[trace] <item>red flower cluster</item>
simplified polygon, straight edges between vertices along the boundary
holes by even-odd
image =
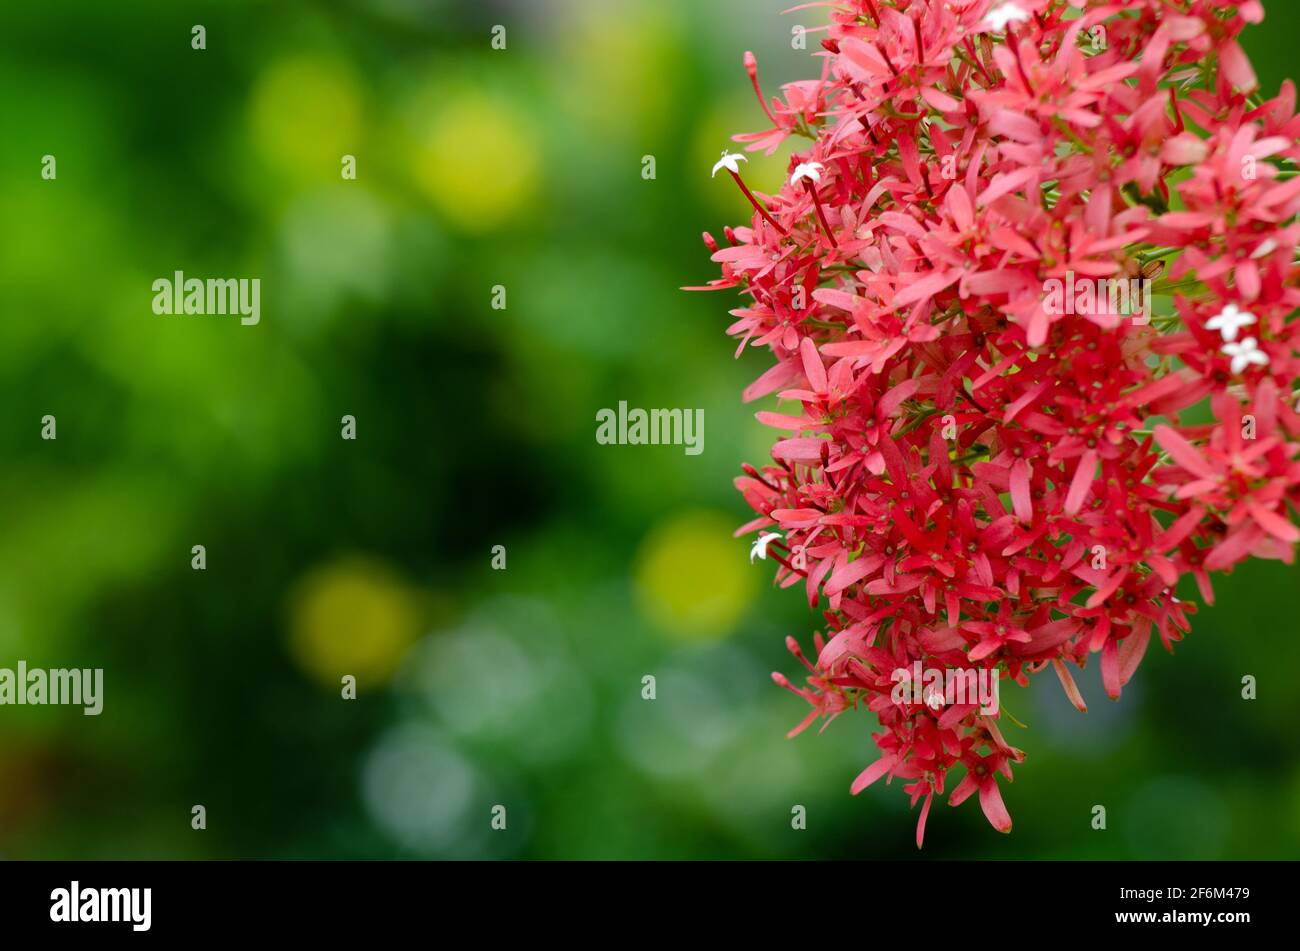
[[[975,792],[995,829],[1012,826],[996,780],[1024,757],[975,704],[898,701],[895,670],[987,668],[1020,684],[1050,664],[1076,707],[1084,707],[1069,670],[1097,652],[1107,693],[1117,698],[1156,633],[1167,650],[1186,633],[1194,606],[1174,596],[1184,575],[1212,602],[1210,576],[1252,556],[1290,561],[1299,534],[1287,505],[1300,503],[1300,417],[1291,405],[1300,370],[1297,265],[1300,135],[1292,83],[1264,102],[1237,34],[1264,15],[1259,0],[842,0],[831,7],[820,79],[786,85],[783,99],[764,99],[752,55],[745,64],[772,128],[736,139],[769,153],[794,134],[811,140],[777,195],[744,188],[738,154],[720,160],[756,207],[749,226],[726,229],[727,247],[703,235],[723,273],[708,289],[737,288],[746,299],[729,331],[745,345],[769,347],[776,363],[744,392],[748,401],[776,392],[802,409],[756,415],[783,434],[762,471],[748,465],[736,485],[759,516],[741,530],[784,533],[769,545],[785,587],[802,582],[811,606],[826,602],[815,662],[788,643],[809,672],[805,688],[773,675],[814,707],[802,725],[863,705],[879,717],[879,757],[851,786],[854,793],[882,777],[900,778],[920,811],[918,846],[933,796],[945,792],[953,766],[966,767],[949,798],[954,805]],[[1148,293],[1173,305],[1150,317]],[[1116,286],[1142,290],[1116,307]]]

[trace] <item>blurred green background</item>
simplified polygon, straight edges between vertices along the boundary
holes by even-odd
[[[807,640],[818,619],[730,534],[751,515],[730,484],[742,460],[761,461],[774,437],[740,401],[740,390],[767,365],[723,336],[738,297],[680,292],[717,275],[698,233],[748,218],[737,189],[708,171],[731,134],[765,127],[740,61],[755,50],[766,92],[820,70],[791,31],[823,22],[817,9],[779,16],[787,0],[344,0],[316,2],[5,0],[0,26],[0,666],[104,667],[105,713],[86,718],[77,707],[0,707],[0,856],[18,858],[202,857],[859,858],[914,856],[914,816],[897,784],[849,797],[849,782],[876,756],[865,715],[787,740],[806,707],[770,682],[770,670],[796,673],[782,638]],[[1300,851],[1300,593],[1294,567],[1252,563],[1225,580],[1174,659],[1154,648],[1119,704],[1105,700],[1092,668],[1083,679],[1092,712],[1075,714],[1050,674],[1002,699],[1031,729],[1005,728],[1029,758],[1005,794],[1016,828],[999,837],[973,803],[932,813],[923,857],[1160,858],[1295,857]],[[151,281],[179,269],[198,277],[260,277],[262,321],[153,315]],[[595,413],[618,404],[705,409],[705,451],[596,444]],[[1245,39],[1269,95],[1289,71],[1300,8],[1277,1]],[[756,188],[776,186],[787,152],[746,168]],[[1245,674],[1259,678],[1259,700],[1240,699]],[[341,699],[342,675],[358,677],[358,699]],[[58,440],[39,438],[44,415],[57,416]],[[208,829],[191,830],[192,805],[207,807]],[[357,417],[357,440],[339,438],[344,414]],[[207,546],[207,570],[190,569],[194,544]],[[1108,829],[1090,828],[1094,804],[1107,807]],[[507,829],[490,829],[495,804],[507,806]],[[57,180],[40,178],[45,154],[57,157]],[[192,25],[206,27],[206,50],[191,49]],[[807,830],[791,829],[793,806],[806,807]],[[346,154],[356,156],[357,180],[339,175]],[[490,46],[495,24],[506,26],[506,50]],[[506,546],[506,570],[492,569],[494,545]],[[656,700],[641,699],[644,676],[656,677]]]

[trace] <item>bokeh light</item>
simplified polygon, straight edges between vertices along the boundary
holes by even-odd
[[[419,613],[415,594],[390,568],[372,558],[350,557],[315,568],[299,582],[290,598],[290,649],[299,668],[323,684],[337,686],[344,675],[354,676],[360,689],[382,684],[392,675],[418,631]]]
[[[745,545],[730,538],[728,521],[721,513],[703,511],[678,514],[657,525],[641,544],[634,572],[641,608],[671,636],[706,639],[729,635],[756,592],[757,579],[744,560]]]

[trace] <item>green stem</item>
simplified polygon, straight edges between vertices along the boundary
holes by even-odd
[[[1174,246],[1173,248],[1160,248],[1138,254],[1138,259],[1140,263],[1145,264],[1168,256],[1177,253],[1183,249]]]

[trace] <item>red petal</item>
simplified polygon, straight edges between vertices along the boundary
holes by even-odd
[[[1300,530],[1288,519],[1269,509],[1253,498],[1248,498],[1246,502],[1252,517],[1257,524],[1267,532],[1283,542],[1290,544],[1300,541]]]
[[[1104,686],[1108,695],[1111,699],[1118,699],[1121,693],[1120,663],[1117,642],[1113,637],[1105,642],[1101,652],[1101,668]]]
[[[1179,433],[1167,425],[1156,426],[1153,434],[1156,441],[1170,456],[1177,464],[1190,473],[1204,479],[1217,479],[1218,475],[1196,448]]]
[[[1085,500],[1093,482],[1097,458],[1097,451],[1089,449],[1084,453],[1074,474],[1064,505],[1064,509],[1067,514],[1072,515],[1077,513]]]
[[[887,754],[868,767],[856,778],[851,787],[851,794],[856,795],[887,773],[894,765],[897,759],[895,754]]]
[[[989,779],[980,785],[980,801],[982,809],[992,826],[999,832],[1007,833],[1011,831],[1012,821],[1003,801],[999,789],[995,780]]]
[[[1012,467],[1010,477],[1010,492],[1016,517],[1026,524],[1033,522],[1033,506],[1030,491],[1030,466],[1028,461],[1024,459],[1018,459]]]
[[[1054,658],[1052,663],[1068,699],[1081,712],[1087,713],[1087,706],[1069,670],[1059,658]]]
[[[1151,630],[1150,624],[1144,624],[1141,628],[1136,630],[1122,641],[1118,648],[1119,670],[1121,684],[1127,684],[1136,670],[1148,646]]]
[[[818,394],[827,393],[827,378],[825,368],[816,345],[810,337],[804,337],[800,345],[800,353],[805,373],[810,384]]]
[[[1234,40],[1220,48],[1220,67],[1223,74],[1233,86],[1242,92],[1252,92],[1258,85],[1256,75],[1247,56],[1239,44]]]
[[[927,795],[921,810],[917,826],[916,835],[916,841],[918,849],[922,848],[926,821],[933,796],[933,790]]]

